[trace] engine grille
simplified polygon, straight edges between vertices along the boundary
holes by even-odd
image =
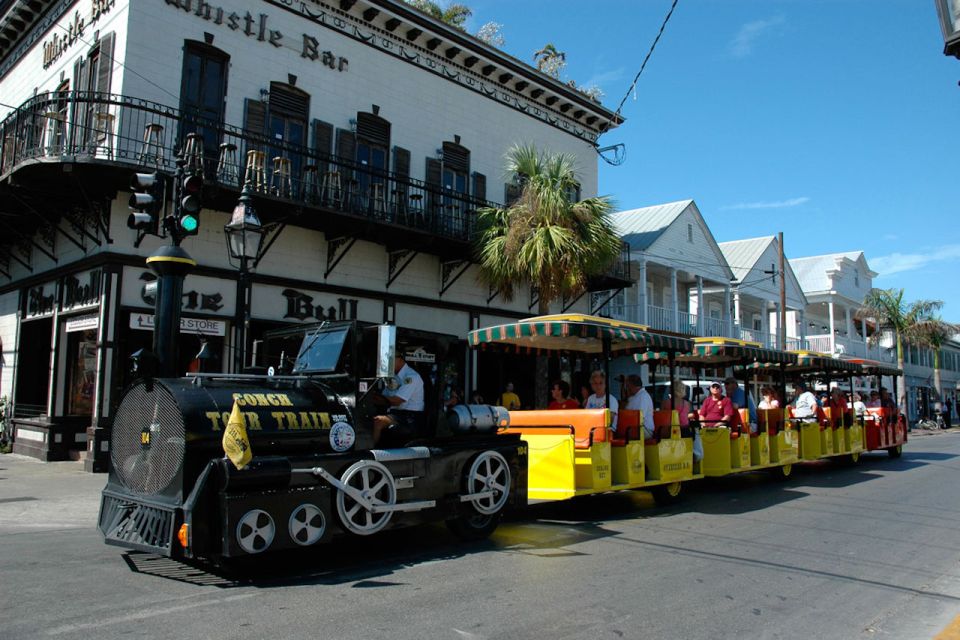
[[[111,439],[111,447],[113,467],[117,477],[130,491],[141,494],[151,494],[162,493],[178,475],[183,464],[185,441],[185,427],[181,411],[169,390],[155,381],[149,392],[143,382],[131,388],[122,401],[114,418]]]
[[[108,543],[169,556],[171,554],[172,534],[175,514],[174,510],[141,503],[119,496],[104,492],[99,517],[99,527]]]

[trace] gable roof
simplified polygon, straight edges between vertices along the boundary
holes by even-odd
[[[775,241],[775,235],[755,238],[717,243],[732,270],[736,280],[742,282],[755,265],[770,244]]]
[[[692,199],[679,201],[631,210],[617,212],[611,215],[618,234],[630,245],[632,250],[647,250],[683,212],[688,207],[694,203]]]
[[[777,236],[766,236],[756,238],[724,242],[718,245],[723,253],[737,281],[737,287],[741,288],[746,284],[747,288],[759,286],[758,277],[762,279],[762,274],[754,273],[754,277],[748,277],[751,272],[771,265],[756,265],[771,246],[777,252]],[[797,275],[795,274],[791,262],[787,259],[785,267],[788,297],[788,303],[793,293],[797,297],[794,299],[804,306],[807,304],[806,296]]]
[[[855,262],[862,259],[869,270],[863,250],[789,259],[790,264],[804,292],[825,291],[831,289],[831,282],[828,272],[833,271],[837,268],[839,261],[845,259]],[[869,271],[870,277],[875,277],[876,273]]]

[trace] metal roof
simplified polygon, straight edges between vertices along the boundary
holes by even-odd
[[[612,219],[619,235],[635,250],[647,250],[680,215],[693,203],[692,199],[679,201],[631,210],[617,212],[612,215]]]
[[[776,240],[775,235],[755,238],[717,243],[733,272],[736,280],[741,281],[745,279],[769,245]]]
[[[789,259],[790,264],[804,292],[826,291],[831,289],[831,282],[827,272],[836,269],[837,261],[845,258],[855,262],[863,255],[863,251],[852,251],[816,256]]]

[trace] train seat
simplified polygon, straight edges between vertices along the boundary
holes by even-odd
[[[611,413],[605,409],[570,409],[568,410],[526,410],[510,411],[510,427],[506,432],[521,433],[546,434],[555,428],[573,431],[575,449],[588,449],[594,443],[611,441]]]

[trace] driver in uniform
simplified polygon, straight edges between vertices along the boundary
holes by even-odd
[[[386,443],[396,447],[423,434],[425,420],[424,385],[421,376],[405,362],[404,356],[396,355],[394,365],[396,379],[400,385],[393,389],[385,389],[381,397],[389,405],[386,414],[375,416],[373,424],[374,446]]]

